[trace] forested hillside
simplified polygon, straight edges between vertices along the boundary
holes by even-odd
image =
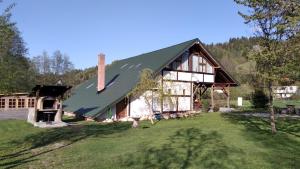
[[[228,42],[205,45],[208,49],[221,63],[225,68],[240,84],[240,87],[232,88],[231,97],[243,96],[244,98],[249,99],[253,90],[253,85],[259,80],[255,76],[255,66],[254,62],[249,60],[248,55],[249,53],[257,43],[258,39],[251,37],[250,38],[244,37],[239,38],[231,38]]]
[[[257,43],[257,39],[255,38],[250,38],[242,37],[240,38],[231,38],[228,42],[212,44],[206,46],[211,53],[217,58],[226,69],[228,71],[241,83],[247,83],[249,78],[245,78],[245,74],[246,75],[252,74],[255,71],[254,66],[254,64],[250,62],[248,58],[247,59],[248,54]]]

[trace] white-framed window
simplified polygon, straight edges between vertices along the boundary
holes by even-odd
[[[189,54],[190,53],[186,52],[182,55],[182,68],[181,66],[182,70],[187,71],[189,70],[189,66],[188,62],[189,58]]]
[[[0,98],[0,108],[5,108],[5,99],[4,98]]]
[[[28,106],[29,108],[33,108],[35,105],[35,99],[33,98],[29,98],[28,101]]]
[[[192,58],[193,65],[193,69],[191,69],[195,72],[200,72],[199,67],[199,56],[195,55],[193,55]]]
[[[9,108],[16,108],[16,99],[9,99]]]
[[[213,68],[207,61],[204,57],[196,55],[192,55],[193,66],[192,70],[195,72],[202,72],[209,73],[213,73]]]
[[[19,98],[18,101],[18,108],[25,108],[25,99],[23,98]]]

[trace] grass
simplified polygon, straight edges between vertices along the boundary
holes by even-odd
[[[251,102],[251,100],[243,100],[243,106],[241,107],[240,108],[237,104],[237,100],[230,100],[230,106],[232,107],[239,108],[237,109],[241,111],[239,112],[262,112],[266,113],[268,112],[268,108],[254,108]],[[295,105],[295,108],[300,108],[300,100],[294,99],[287,100],[281,99],[275,99],[273,103],[274,107],[277,108],[287,108],[287,105]],[[220,104],[224,107],[226,107],[226,101],[224,100],[219,100],[216,102]]]
[[[226,115],[218,113],[208,113],[197,117],[182,119],[161,121],[153,125],[146,121],[141,123],[139,128],[133,130],[130,123],[126,123],[102,124],[94,122],[74,122],[76,125],[63,128],[51,129],[43,129],[35,128],[23,121],[11,120],[0,122],[0,168],[122,168],[225,168],[300,168],[300,120],[277,119],[278,132],[275,136],[270,133],[269,123],[265,119],[244,117],[236,115]]]
[[[286,108],[286,105],[295,105],[295,107],[300,108],[300,100],[274,100],[274,106],[281,108]]]

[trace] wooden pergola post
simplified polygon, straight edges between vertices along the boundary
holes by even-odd
[[[164,84],[164,81],[163,81],[163,74],[162,74],[162,78],[161,78],[161,89],[162,89],[162,91],[163,92],[161,96],[158,97],[160,98],[160,105],[161,107],[160,108],[161,109],[161,114],[163,114],[163,99],[164,99],[163,83]],[[161,92],[161,91],[158,91]],[[160,90],[160,89],[159,90]]]
[[[214,85],[212,85],[211,88],[211,109],[213,112],[214,106]]]
[[[62,120],[62,100],[63,96],[62,95],[58,97],[58,102],[59,106],[57,112],[57,114],[55,116],[55,120],[53,121],[57,122],[61,122]]]
[[[230,85],[227,85],[227,108],[230,108]]]
[[[37,109],[39,97],[39,90],[37,90],[35,94],[37,95],[35,95],[34,110],[33,121],[36,122],[37,122]]]

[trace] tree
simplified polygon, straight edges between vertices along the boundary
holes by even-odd
[[[52,72],[57,75],[61,75],[67,73],[67,72],[72,70],[74,67],[71,61],[70,60],[68,55],[64,54],[63,54],[58,50],[54,52],[52,58]]]
[[[62,53],[58,50],[54,52],[52,58],[52,72],[57,75],[62,74],[63,72],[63,66],[64,60],[63,62],[63,57]]]
[[[170,97],[170,93],[169,93],[163,89],[163,87],[160,82],[162,77],[160,76],[156,76],[156,78],[153,74],[153,71],[150,69],[143,69],[140,74],[140,78],[138,84],[127,94],[127,98],[132,96],[138,98],[138,97],[142,97],[147,105],[149,112],[150,110],[151,115],[150,119],[152,124],[154,124],[153,118],[154,114],[152,106],[152,98],[154,97],[158,98],[159,102],[162,103],[164,101],[168,101],[169,104],[174,104]],[[163,105],[161,103],[161,107],[161,109]],[[169,100],[164,100],[167,98]],[[133,123],[136,124],[136,123],[137,122]]]
[[[294,39],[299,31],[300,19],[300,5],[298,0],[235,0],[236,3],[245,6],[250,9],[247,14],[240,12],[239,13],[244,19],[246,24],[253,24],[255,30],[255,34],[259,39],[258,44],[249,55],[250,59],[254,60],[256,64],[256,69],[259,77],[263,79],[267,86],[269,97],[270,120],[272,133],[276,133],[275,119],[274,114],[272,88],[275,83],[285,79],[292,80],[295,76],[296,65],[298,58],[292,53],[294,52],[293,45],[290,40]]]
[[[153,71],[150,69],[143,69],[141,72],[139,81],[135,88],[130,92],[127,95],[128,98],[132,96],[134,97],[138,97],[142,96],[144,99],[147,105],[150,112],[151,112],[151,116],[153,116],[154,113],[153,112],[151,104],[151,99],[152,97],[148,94],[145,92],[150,91],[158,87],[158,79],[153,78]],[[134,121],[133,126],[133,127],[137,127],[138,125],[136,121]],[[154,117],[150,117],[151,123],[154,124],[153,119],[153,118]]]
[[[8,7],[0,17],[0,80],[0,93],[4,93],[21,92],[27,91],[31,89],[34,83],[34,71],[31,67],[31,63],[27,57],[26,59],[27,49],[24,44],[24,42],[14,22],[10,21],[11,14],[10,10],[14,7],[14,3]]]
[[[55,51],[51,57],[50,57],[46,51],[45,51],[40,55],[33,57],[32,60],[33,66],[38,74],[37,73],[36,80],[37,78],[37,83],[42,84],[56,84],[56,82],[62,79],[69,85],[73,84],[76,80],[74,77],[78,71],[74,71],[74,67],[72,62],[70,60],[68,55],[64,54],[64,55],[58,50],[56,51]]]
[[[31,59],[33,66],[37,74],[36,75],[36,82],[40,84],[45,84],[49,82],[49,77],[51,74],[51,60],[47,52],[45,51],[40,55],[36,56]]]

